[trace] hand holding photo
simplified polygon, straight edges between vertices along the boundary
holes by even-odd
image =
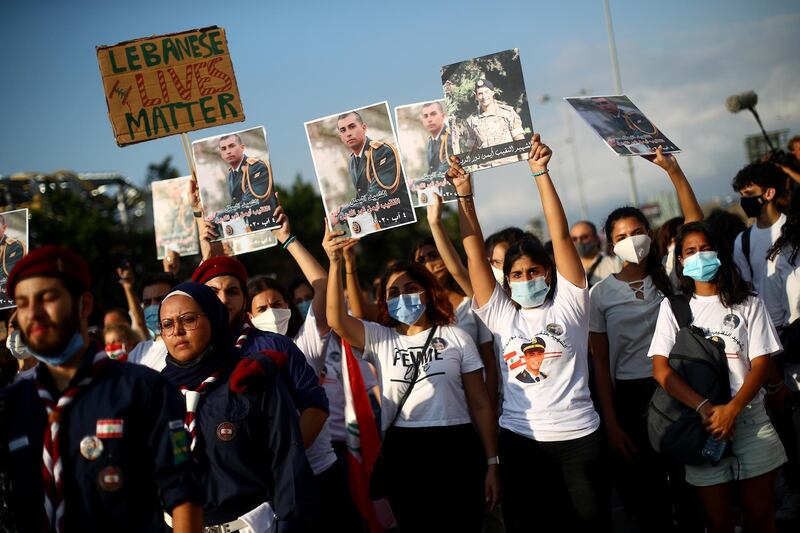
[[[156,181],[152,182],[152,191],[155,237],[157,254],[157,259],[162,260],[169,250],[173,250],[181,256],[193,255],[199,253],[199,246],[197,238],[197,228],[193,217],[191,205],[186,201],[191,193],[191,175],[172,179]]]
[[[16,264],[28,251],[28,218],[29,212],[27,208],[0,213],[0,309],[5,309],[14,306],[13,298],[6,293],[6,285],[9,274]]]

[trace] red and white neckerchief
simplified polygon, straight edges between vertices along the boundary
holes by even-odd
[[[215,372],[204,380],[200,384],[196,389],[192,390],[185,386],[180,386],[181,393],[185,396],[186,406],[186,413],[184,422],[184,426],[190,437],[190,450],[194,452],[197,442],[196,412],[200,398],[207,388],[218,379],[219,372]]]
[[[246,341],[249,335],[253,328],[253,326],[248,322],[244,322],[242,326],[240,334],[236,341],[235,346],[241,349]]]
[[[63,529],[63,521],[65,506],[62,474],[63,470],[61,458],[59,451],[59,430],[61,418],[67,408],[81,391],[87,387],[99,373],[102,368],[109,360],[105,352],[101,351],[95,354],[89,374],[75,384],[71,386],[55,401],[47,388],[37,378],[36,383],[38,394],[44,405],[48,416],[48,422],[44,433],[43,458],[44,503],[46,518],[45,530],[60,533]]]
[[[105,345],[105,351],[110,359],[116,360],[121,362],[125,362],[128,358],[128,354],[126,350],[124,345],[120,343],[110,343]]]

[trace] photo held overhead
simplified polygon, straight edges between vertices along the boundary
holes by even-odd
[[[441,67],[441,76],[448,120],[452,152],[460,157],[462,165],[467,172],[471,172],[528,159],[533,131],[530,113],[520,59],[519,50],[516,48],[448,65]]]
[[[110,119],[117,144],[122,146],[209,127],[244,121],[245,117],[240,99],[224,29],[216,26],[189,31],[128,41],[109,46],[97,46],[97,54]]]
[[[679,148],[666,137],[639,109],[626,95],[569,97],[564,98],[582,118],[604,141],[618,156],[629,156],[654,154],[660,145],[664,153],[680,152]]]
[[[19,209],[0,213],[0,310],[14,306],[13,297],[6,292],[6,285],[9,274],[18,261],[26,254],[29,249],[28,243],[29,229],[29,209]]]
[[[193,216],[191,206],[187,199],[190,193],[192,176],[184,176],[176,178],[154,181],[151,186],[152,192],[154,223],[157,259],[161,259],[172,250],[182,256],[194,255],[200,252],[197,238],[197,229]]]

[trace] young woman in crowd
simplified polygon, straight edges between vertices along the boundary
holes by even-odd
[[[168,351],[166,366],[162,372],[173,384],[181,388],[187,401],[186,426],[191,442],[173,443],[176,462],[194,457],[201,469],[201,486],[206,489],[203,497],[204,523],[206,527],[217,526],[226,531],[234,531],[248,527],[254,531],[267,531],[277,516],[281,521],[296,521],[311,518],[316,497],[316,485],[302,446],[297,413],[287,392],[275,377],[274,366],[263,356],[257,361],[244,358],[237,348],[229,327],[226,307],[209,287],[189,281],[178,285],[167,294],[160,306],[160,330]]]
[[[330,260],[327,307],[329,324],[340,336],[362,352],[364,357],[376,366],[382,387],[382,427],[386,431],[382,453],[385,460],[385,485],[388,499],[400,528],[406,531],[481,531],[485,504],[494,509],[499,497],[496,440],[496,423],[483,380],[481,359],[470,336],[452,325],[454,318],[452,306],[444,291],[430,272],[418,264],[407,261],[397,261],[384,272],[378,301],[379,323],[362,321],[346,313],[341,279],[342,251],[352,240],[340,237],[344,232],[329,233],[326,223],[326,235],[323,244]],[[399,414],[397,407],[408,387],[412,387]]]
[[[287,215],[280,206],[275,212],[277,222],[282,225],[273,232],[278,240],[296,261],[305,278],[305,283],[294,283],[295,290],[290,292],[277,280],[264,276],[251,279],[247,284],[248,302],[248,315],[253,326],[260,330],[281,334],[292,338],[320,380],[325,372],[326,353],[331,342],[338,343],[338,339],[332,339],[326,317],[325,300],[327,280],[327,272],[292,233]],[[359,527],[358,517],[345,482],[344,467],[338,460],[332,445],[330,424],[327,420],[320,433],[306,452],[310,464],[319,483],[321,507],[314,530],[337,526],[344,531]],[[308,306],[305,313],[301,312],[296,304],[308,301]]]
[[[693,390],[670,366],[668,360],[678,328],[668,300],[662,301],[652,342],[647,355],[653,359],[653,376],[670,395],[698,412],[712,437],[730,441],[731,453],[717,464],[686,465],[686,481],[697,488],[705,512],[706,530],[711,533],[734,531],[736,520],[734,509],[734,481],[738,481],[738,500],[742,509],[745,531],[775,532],[773,501],[776,469],[787,460],[783,447],[765,411],[763,387],[767,376],[770,356],[782,349],[764,303],[751,292],[734,264],[731,251],[707,223],[693,222],[683,226],[676,239],[677,268],[683,294],[689,299],[693,325],[725,342],[732,400],[724,405],[713,405],[698,391]]]
[[[537,134],[533,137],[529,165],[540,195],[543,211],[553,243],[554,263],[538,239],[524,238],[510,245],[503,261],[503,283],[510,295],[496,281],[487,259],[469,177],[454,158],[448,174],[457,189],[461,230],[474,296],[475,312],[493,333],[501,338],[503,398],[500,432],[501,477],[503,484],[503,511],[506,530],[510,533],[536,531],[605,531],[609,529],[611,489],[604,451],[604,440],[599,429],[600,421],[590,398],[587,355],[589,298],[584,269],[570,236],[564,211],[547,169],[551,152]]]
[[[662,251],[653,240],[654,234],[646,217],[636,207],[621,207],[611,212],[604,225],[610,251],[623,262],[619,273],[610,275],[592,288],[589,334],[597,398],[609,445],[615,453],[613,477],[626,511],[637,518],[644,531],[672,530],[672,500],[669,495],[667,465],[649,445],[645,416],[652,395],[658,385],[652,377],[652,362],[646,355],[652,339],[659,307],[664,296],[672,293],[672,287],[662,264]],[[673,155],[663,154],[660,148],[650,160],[666,171],[674,186],[687,222],[702,220],[703,213],[686,178]],[[650,488],[646,493],[641,490],[644,485]],[[682,477],[680,472],[674,478]]]

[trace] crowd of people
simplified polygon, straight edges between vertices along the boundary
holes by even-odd
[[[797,520],[800,506],[800,249],[799,136],[780,166],[771,159],[745,166],[731,181],[751,225],[724,211],[705,216],[674,154],[642,156],[663,170],[677,195],[684,216],[654,228],[640,209],[626,205],[610,212],[602,224],[605,241],[590,220],[570,224],[547,168],[553,153],[536,134],[528,162],[550,238],[546,243],[519,227],[483,236],[470,177],[453,155],[446,175],[456,194],[463,258],[444,230],[441,201],[427,207],[431,237],[411,246],[407,257],[388,261],[378,283],[362,290],[356,250],[370,245],[326,228],[322,243],[329,265],[322,265],[301,242],[320,238],[293,231],[286,213],[278,207],[276,237],[304,276],[288,286],[215,251],[213,230],[198,217],[204,259],[187,281],[175,278],[175,256],[166,257],[163,271],[144,276],[137,285],[131,264],[117,272],[129,308],[116,308],[94,301],[89,267],[78,251],[53,245],[31,250],[10,272],[6,286],[17,307],[7,312],[0,394],[0,531],[361,532],[394,527],[405,533],[452,530],[457,532],[612,531],[615,497],[642,531],[776,531],[777,520]],[[362,386],[380,448],[368,487],[373,503],[368,511],[356,498],[350,434],[371,430],[348,423],[352,382]],[[700,448],[687,441],[692,430],[660,442],[651,400],[665,391],[687,428],[702,428]],[[719,357],[715,364],[691,365],[702,348]],[[89,323],[96,306],[106,309],[102,324]],[[692,460],[676,460],[675,447],[690,448]],[[697,385],[705,380],[723,391],[721,396]],[[346,365],[347,353],[356,355],[356,367]]]

